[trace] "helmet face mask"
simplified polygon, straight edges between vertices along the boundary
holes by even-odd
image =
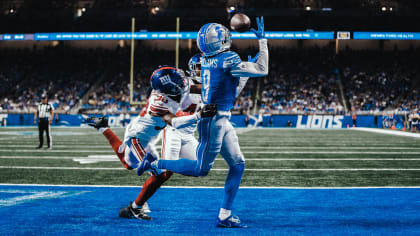
[[[224,26],[220,24],[214,23],[208,23],[201,28],[197,35],[197,44],[199,49],[203,52],[204,56],[213,56],[217,54],[230,49],[231,45],[231,34],[229,30]]]
[[[200,77],[201,75],[201,53],[197,53],[189,60],[188,65],[189,70],[188,71],[190,76],[194,78],[195,77]]]

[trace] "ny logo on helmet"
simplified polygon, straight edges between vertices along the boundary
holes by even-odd
[[[163,86],[164,85],[171,83],[171,80],[169,75],[165,75],[165,76],[159,78]]]

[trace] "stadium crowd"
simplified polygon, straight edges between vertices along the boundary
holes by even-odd
[[[270,74],[267,78],[249,80],[236,102],[234,108],[235,112],[245,114],[254,111],[273,114],[300,114],[315,113],[344,114],[346,104],[349,111],[365,113],[389,110],[396,111],[406,111],[418,109],[420,97],[418,89],[418,60],[419,50],[385,52],[371,51],[343,51],[336,57],[332,48],[321,48],[288,49],[280,48],[270,48]],[[111,49],[86,49],[74,48],[59,46],[33,50],[1,49],[0,58],[0,80],[2,85],[0,89],[0,111],[13,112],[34,112],[41,95],[47,93],[57,113],[68,113],[74,108],[72,112],[103,113],[137,113],[142,107],[134,105],[130,106],[129,59],[130,52],[128,47]],[[149,88],[149,77],[151,72],[158,65],[173,65],[174,52],[148,48],[139,44],[136,50],[134,80],[134,102],[145,101]],[[181,68],[186,68],[189,58],[195,51],[181,50]],[[253,50],[247,48],[246,53]],[[245,59],[245,54],[241,57]]]
[[[337,114],[343,112],[344,108],[339,101],[336,82],[336,75],[331,51],[327,49],[312,48],[303,50],[291,49],[272,49],[270,52],[271,59],[270,64],[270,75],[260,83],[262,88],[259,106],[266,113],[276,114],[281,113],[332,113]],[[253,106],[251,95],[251,90],[255,87],[253,83],[249,83],[250,87],[246,88],[237,101],[235,105],[235,109],[248,110]],[[314,58],[319,58],[322,60],[314,60]]]
[[[34,112],[36,106],[40,100],[40,97],[48,91],[50,101],[59,112],[68,112],[80,99],[90,86],[95,80],[98,73],[96,69],[91,68],[87,62],[94,59],[95,55],[84,52],[68,50],[63,50],[59,48],[46,48],[42,50],[30,50],[2,49],[0,55],[0,80],[2,85],[0,88],[1,110],[23,112]]]
[[[345,94],[348,99],[353,111],[362,111],[370,113],[387,110],[392,110],[396,112],[415,110],[419,108],[420,96],[419,89],[419,71],[420,65],[417,58],[420,52],[419,48],[405,51],[392,51],[388,52],[366,51],[348,51],[340,55],[337,60],[341,67],[342,76],[341,80],[344,86]]]

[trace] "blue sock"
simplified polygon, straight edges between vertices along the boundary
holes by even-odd
[[[224,186],[225,192],[224,199],[223,203],[222,208],[230,210],[232,207],[232,205],[241,182],[242,175],[244,171],[245,167],[245,163],[241,163],[243,164],[238,164],[230,167],[229,170],[225,183],[225,188]]]
[[[177,173],[185,175],[195,176],[195,170],[197,165],[197,161],[195,160],[191,160],[183,158],[181,158],[177,160],[159,160],[156,166],[160,169],[166,169],[174,172]]]

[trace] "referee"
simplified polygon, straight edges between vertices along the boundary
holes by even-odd
[[[43,135],[44,131],[46,131],[48,147],[48,149],[52,149],[52,141],[50,132],[50,128],[49,126],[52,122],[54,114],[54,109],[52,105],[48,103],[48,99],[46,94],[43,94],[41,98],[42,102],[38,105],[37,112],[35,113],[34,122],[35,125],[37,121],[37,117],[39,117],[38,127],[39,129],[39,145],[36,149],[41,149],[43,145]]]

